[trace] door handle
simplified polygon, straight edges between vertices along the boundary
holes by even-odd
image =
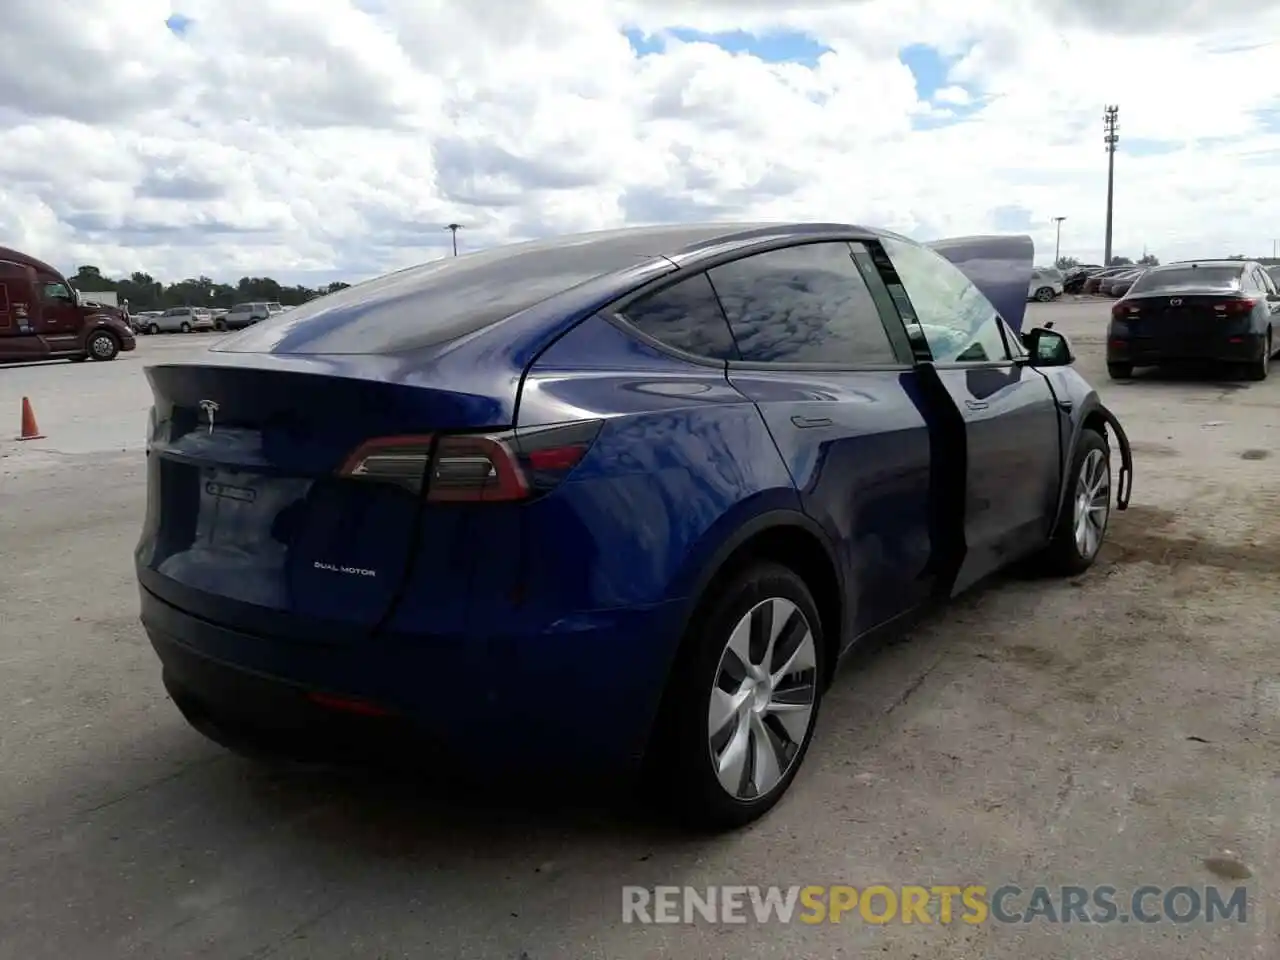
[[[965,403],[967,408],[971,410],[983,410],[987,409],[989,405],[987,401],[971,399],[966,399]]]
[[[807,428],[829,426],[834,422],[830,418],[822,417],[806,417],[797,415],[791,417],[791,421],[797,428]]]

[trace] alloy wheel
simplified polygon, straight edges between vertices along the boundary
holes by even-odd
[[[722,788],[735,799],[749,801],[766,795],[782,781],[799,755],[808,736],[816,704],[817,682],[817,654],[813,629],[798,605],[784,598],[774,597],[756,605],[742,617],[730,634],[717,669],[710,698],[707,728],[711,763]]]
[[[1110,473],[1108,461],[1102,450],[1094,449],[1088,452],[1080,468],[1076,486],[1073,517],[1076,548],[1083,559],[1092,559],[1100,548],[1109,517],[1110,503]]]

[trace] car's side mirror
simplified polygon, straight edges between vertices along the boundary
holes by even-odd
[[[1031,365],[1041,367],[1067,366],[1075,361],[1068,339],[1062,334],[1046,327],[1037,327],[1022,335],[1023,342],[1028,352]]]

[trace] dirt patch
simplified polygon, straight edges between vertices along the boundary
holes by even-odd
[[[1170,458],[1180,456],[1179,451],[1172,446],[1160,443],[1141,441],[1131,441],[1131,451],[1136,455],[1141,456]]]
[[[1150,563],[1161,566],[1198,565],[1239,572],[1280,573],[1280,537],[1250,538],[1235,542],[1221,542],[1196,533],[1176,534],[1171,529],[1179,518],[1171,511],[1143,505],[1136,505],[1127,511],[1115,515],[1108,530],[1109,545],[1113,548],[1102,557],[1114,563]]]

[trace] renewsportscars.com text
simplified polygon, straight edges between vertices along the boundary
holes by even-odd
[[[623,923],[659,924],[830,923],[855,922],[874,924],[1029,924],[1191,923],[1248,922],[1247,888],[1142,885],[1125,894],[1113,886],[1022,886],[1007,884],[994,888],[972,885],[874,885],[861,888],[847,885],[769,886],[724,885],[698,888],[677,886],[627,886],[622,889]]]

